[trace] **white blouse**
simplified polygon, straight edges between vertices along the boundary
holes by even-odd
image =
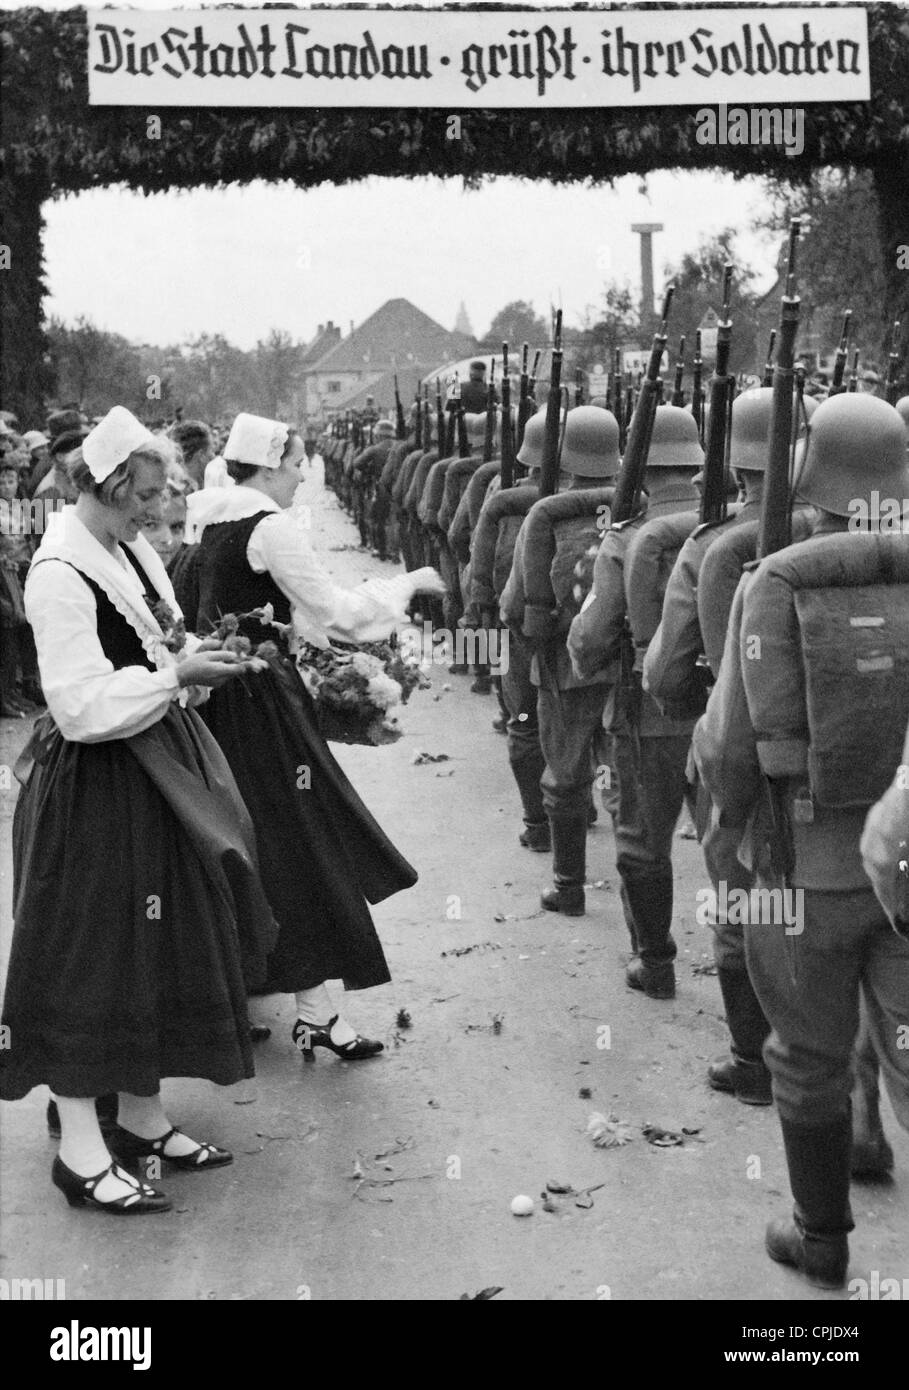
[[[292,604],[294,630],[299,639],[324,648],[331,639],[352,642],[381,641],[406,621],[405,609],[414,592],[415,574],[399,575],[390,579],[371,579],[350,590],[336,584],[313,549],[309,535],[309,511],[297,515],[292,508],[283,510],[270,498],[259,490],[240,485],[234,488],[205,490],[192,495],[188,502],[194,526],[200,531],[208,524],[239,520],[265,510],[271,513],[255,526],[247,546],[247,560],[255,573],[268,573]]]
[[[128,737],[149,728],[159,720],[176,697],[186,704],[191,691],[179,688],[175,657],[163,646],[161,629],[143,600],[140,580],[126,558],[108,553],[75,516],[74,507],[66,507],[46,533],[25,583],[25,609],[35,637],[41,682],[48,708],[65,740],[90,743]],[[156,670],[137,665],[116,670],[105,655],[97,632],[97,606],[94,594],[73,565],[97,582],[137,633]],[[178,617],[180,612],[162,564],[143,536],[132,547],[156,589]],[[203,693],[192,686],[192,703],[198,702]]]

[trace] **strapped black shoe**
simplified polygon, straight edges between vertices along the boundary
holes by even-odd
[[[149,1214],[171,1210],[172,1202],[163,1192],[139,1180],[125,1171],[115,1162],[100,1173],[87,1179],[75,1173],[57,1155],[52,1168],[52,1182],[62,1191],[71,1207],[93,1206],[116,1215]],[[100,1199],[94,1195],[96,1187],[108,1174],[128,1185],[132,1190],[119,1198],[107,1200]]]
[[[198,1146],[190,1154],[170,1155],[166,1152],[166,1145],[173,1136],[182,1132],[175,1125],[162,1136],[153,1140],[148,1140],[118,1126],[108,1139],[109,1147],[122,1162],[135,1162],[144,1158],[159,1157],[179,1169],[195,1171],[223,1166],[233,1162],[233,1154],[206,1142],[192,1141]]]
[[[298,1018],[292,1028],[292,1037],[295,1047],[302,1053],[312,1056],[315,1047],[324,1047],[345,1060],[360,1060],[375,1056],[385,1049],[382,1042],[366,1038],[358,1034],[355,1038],[343,1044],[336,1044],[331,1038],[331,1029],[338,1020],[338,1015],[334,1015],[326,1025],[311,1025]]]

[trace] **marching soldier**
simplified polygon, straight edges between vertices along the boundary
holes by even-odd
[[[386,559],[386,526],[388,518],[388,508],[378,494],[377,488],[379,477],[386,463],[395,440],[395,427],[392,421],[380,418],[375,424],[373,430],[374,440],[354,458],[351,469],[355,490],[360,499],[357,516],[362,544],[367,545],[371,543],[374,553],[382,560]]]
[[[743,496],[742,506],[731,509],[725,520],[703,523],[684,543],[667,584],[661,621],[644,660],[643,685],[664,713],[699,716],[706,705],[708,669],[701,664],[704,645],[698,611],[699,577],[706,554],[725,533],[759,519],[769,444],[772,388],[759,387],[740,394],[732,405],[730,452],[731,469]],[[707,1078],[712,1088],[733,1094],[745,1104],[771,1104],[770,1075],[762,1059],[762,1046],[770,1029],[746,972],[743,923],[728,922],[725,914],[713,921],[715,962],[731,1040],[731,1055],[710,1065]],[[715,818],[708,816],[701,843],[714,891],[722,881],[728,889],[750,890],[754,880],[737,858],[738,834],[720,826]],[[724,610],[722,596],[712,593],[703,595],[715,628],[724,632],[732,596]]]
[[[573,590],[574,565],[607,520],[608,499],[604,484],[615,477],[619,466],[618,427],[613,415],[596,407],[580,406],[567,412],[560,467],[571,479],[567,494],[595,489],[595,495],[580,500],[576,515],[552,520],[551,538],[555,551],[544,556],[554,600],[552,639],[536,643],[529,678],[536,688],[540,743],[545,761],[541,782],[544,809],[549,823],[553,857],[554,885],[540,896],[545,909],[576,917],[585,913],[586,841],[590,811],[594,764],[609,765],[609,755],[602,733],[602,710],[613,669],[598,669],[578,675],[572,668],[564,640],[578,607]],[[510,629],[527,630],[525,623],[530,605],[532,567],[540,563],[526,542],[534,512],[554,499],[539,500],[517,537],[511,574],[502,596],[501,617]],[[526,703],[526,689],[517,696],[513,686],[508,705]],[[543,834],[528,836],[529,847],[545,848]],[[519,781],[527,807],[530,771],[526,790]],[[525,441],[530,431],[536,416],[526,426]]]
[[[772,1030],[763,1050],[780,1119],[795,1206],[792,1221],[772,1221],[766,1232],[770,1258],[793,1266],[820,1288],[842,1287],[848,1269],[848,1232],[854,1228],[849,1199],[852,1137],[850,1103],[852,1054],[863,1008],[898,1120],[909,1129],[909,1053],[899,1042],[909,1023],[909,937],[897,934],[863,867],[860,846],[867,806],[878,799],[881,770],[898,764],[906,719],[909,646],[909,537],[858,533],[849,526],[856,499],[909,496],[904,428],[896,411],[878,398],[845,393],[825,400],[815,415],[797,491],[818,510],[812,538],[767,556],[742,582],[736,596],[720,675],[694,739],[697,766],[724,823],[741,829],[741,854],[782,912],[751,911],[745,929],[748,970]],[[875,835],[881,812],[872,812],[866,848],[875,865],[890,851]],[[898,874],[891,860],[890,893]],[[883,815],[894,808],[888,792]]]
[[[517,460],[528,469],[528,478],[513,488],[492,493],[483,506],[477,522],[471,556],[471,585],[467,616],[477,624],[498,621],[498,604],[504,597],[502,576],[511,574],[515,545],[522,520],[538,495],[545,426],[545,411],[528,420]],[[507,626],[508,658],[501,673],[501,693],[505,708],[509,763],[516,782],[523,810],[524,828],[518,838],[522,846],[540,852],[551,850],[550,827],[545,814],[540,783],[545,763],[540,745],[536,689],[531,680],[532,649],[518,623]],[[522,610],[523,595],[510,601]]]
[[[604,669],[610,672],[605,724],[611,732],[618,780],[618,801],[614,821],[617,869],[622,881],[622,898],[635,956],[625,972],[628,986],[659,1000],[675,997],[675,946],[671,933],[673,890],[671,854],[672,837],[685,795],[685,771],[692,720],[676,720],[661,714],[653,698],[640,690],[640,663],[620,676],[619,661],[624,638],[628,600],[625,585],[624,560],[646,519],[689,511],[698,499],[691,480],[704,461],[695,421],[683,408],[664,404],[656,409],[644,483],[648,493],[647,508],[607,531],[595,564],[593,589],[569,632],[568,647],[574,671],[580,678]]]

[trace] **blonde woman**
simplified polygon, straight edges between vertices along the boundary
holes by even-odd
[[[118,1165],[153,1155],[178,1168],[202,1170],[231,1162],[229,1152],[181,1133],[164,1112],[159,1091],[162,1077],[201,1077],[224,1086],[254,1074],[246,1013],[246,985],[260,978],[273,924],[255,870],[251,828],[228,768],[192,705],[247,669],[245,661],[226,651],[187,655],[180,647],[179,612],[163,565],[140,531],[160,513],[169,447],[120,406],[113,409],[87,437],[69,464],[79,500],[55,518],[35,556],[24,592],[48,708],[17,772],[23,784],[14,819],[14,932],[3,1016],[10,1045],[0,1052],[0,1096],[18,1100],[39,1084],[49,1085],[58,1106],[62,1140],[51,1178],[72,1206],[92,1206],[120,1215],[166,1211],[168,1197]],[[119,1124],[104,1143],[94,1098],[119,1093]]]

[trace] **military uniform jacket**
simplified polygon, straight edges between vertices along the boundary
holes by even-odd
[[[685,488],[649,504],[634,517],[607,530],[600,545],[594,567],[593,586],[569,631],[568,649],[574,668],[579,675],[586,676],[607,664],[612,665],[617,658],[627,610],[624,581],[624,557],[631,543],[646,520],[690,509],[693,495],[691,489]]]
[[[564,635],[553,642],[547,665],[548,674],[558,689],[564,690],[606,683],[615,679],[616,671],[610,667],[579,675],[573,668],[565,643],[564,633],[568,631],[578,607],[573,594],[573,574],[574,562],[566,568],[564,564],[564,546],[560,556],[559,530],[571,524],[562,521],[556,525],[556,552],[550,571],[552,585],[559,611],[559,623]],[[517,535],[510,574],[500,599],[500,613],[504,623],[522,634],[526,601],[524,571],[524,544],[526,536],[526,519]],[[541,683],[540,663],[535,653],[531,665],[531,682],[538,687]]]
[[[650,643],[643,665],[643,685],[661,706],[684,703],[691,696],[697,662],[704,649],[698,610],[698,582],[701,565],[708,549],[720,535],[745,521],[759,519],[760,503],[748,502],[718,523],[706,523],[698,527],[682,546],[665,590],[661,622]]]
[[[376,482],[385,465],[394,440],[388,439],[374,442],[356,456],[352,465],[352,473],[360,482],[369,485]]]

